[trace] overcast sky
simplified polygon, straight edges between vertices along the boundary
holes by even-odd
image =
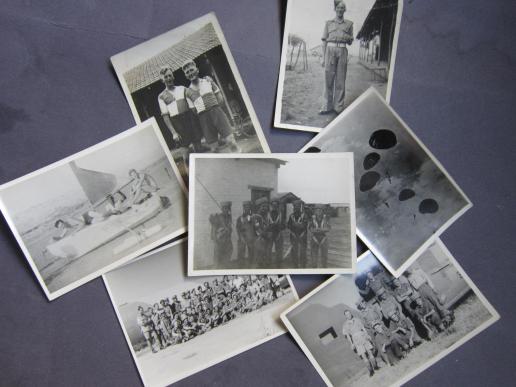
[[[128,171],[132,168],[139,170],[148,166],[165,155],[163,150],[151,126],[144,129],[101,148],[87,153],[87,154],[75,159],[77,167],[117,175],[117,182],[119,186],[129,181]],[[68,163],[66,163],[47,171],[35,175],[12,186],[0,192],[0,195],[9,211],[14,215],[18,212],[35,205],[45,204],[54,199],[66,196],[85,200],[86,198]]]
[[[214,277],[186,277],[187,243],[184,242],[159,252],[128,265],[110,272],[106,276],[116,304],[120,305],[127,302],[137,302],[154,303],[165,297],[171,297],[176,294],[180,296],[182,291],[196,287],[206,281],[211,281]]]
[[[298,158],[289,158],[282,157],[287,160],[287,164],[280,167],[278,175],[278,192],[291,192],[300,197],[304,201],[308,203],[319,203],[323,204],[332,203],[339,203],[350,204],[350,185],[353,181],[346,178],[347,174],[345,168],[353,168],[353,163],[347,163],[341,158],[326,158],[316,157],[304,159]]]
[[[289,12],[290,29],[289,33],[293,33],[299,36],[305,40],[309,49],[322,44],[321,39],[324,27],[326,21],[335,18],[335,12],[333,6],[335,0],[298,0],[289,2]],[[347,10],[343,18],[353,21],[354,38],[362,27],[364,21],[373,5],[376,0],[345,0]],[[358,56],[358,42],[355,40],[353,44],[347,47],[352,55]]]

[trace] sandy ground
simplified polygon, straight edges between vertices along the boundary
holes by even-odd
[[[299,70],[299,64],[297,70],[285,72],[285,76],[282,100],[281,123],[293,124],[323,128],[329,124],[336,116],[336,114],[322,115],[318,114],[323,102],[322,98],[324,89],[324,69],[321,65],[318,57],[309,56],[309,69],[305,72]],[[358,57],[349,57],[346,85],[346,90],[345,107],[349,106],[353,101],[371,86],[376,87],[381,94],[385,96],[387,83],[376,80],[374,82],[371,72],[362,66],[358,61]]]
[[[289,292],[274,302],[254,312],[240,317],[224,325],[197,337],[185,343],[171,346],[154,354],[148,348],[139,352],[136,359],[146,385],[164,385],[172,380],[176,380],[206,367],[208,363],[214,363],[222,360],[231,354],[266,338],[274,335],[281,331],[282,327],[279,322],[279,314],[295,302],[292,292]]]
[[[170,234],[186,224],[186,215],[184,207],[186,197],[180,189],[169,166],[165,169],[169,161],[164,159],[146,170],[155,178],[160,189],[158,192],[159,196],[167,196],[173,205],[163,210],[159,214],[134,229],[136,231],[156,225],[161,225],[162,229],[152,236],[128,249],[117,254],[113,254],[113,249],[122,244],[130,235],[126,233],[83,256],[73,260],[58,259],[44,266],[40,271],[49,290],[53,292],[90,274],[100,270],[104,267],[121,259],[133,252]],[[51,239],[51,235],[44,235],[38,239],[39,251],[46,245],[46,241]]]
[[[343,383],[336,385],[345,386],[375,387],[379,385],[391,385],[402,377],[418,368],[443,351],[451,346],[491,317],[488,311],[475,295],[471,295],[459,306],[455,310],[455,321],[453,325],[430,341],[423,341],[423,343],[411,350],[407,357],[399,361],[395,366],[391,367],[380,361],[380,365],[382,368],[371,377],[365,368],[353,381],[347,380]]]

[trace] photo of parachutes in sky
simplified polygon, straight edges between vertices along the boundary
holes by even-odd
[[[357,234],[393,275],[398,277],[415,259],[428,246],[448,227],[472,205],[470,201],[441,165],[374,88],[370,88],[328,127],[305,146],[300,152],[353,152],[355,165],[355,186]]]

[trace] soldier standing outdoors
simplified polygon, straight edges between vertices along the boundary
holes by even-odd
[[[374,373],[374,370],[378,368],[375,357],[373,353],[373,349],[372,340],[361,321],[353,316],[349,309],[344,311],[345,321],[342,330],[343,334],[349,342],[353,350],[365,363],[369,371],[371,377]]]
[[[171,133],[175,143],[187,148],[192,144],[194,152],[200,152],[208,150],[201,145],[202,135],[199,120],[193,109],[194,107],[192,103],[186,96],[186,87],[179,85],[175,85],[174,80],[173,69],[169,66],[165,66],[161,68],[159,73],[162,81],[165,85],[165,89],[158,95],[158,102],[162,116],[167,127]]]
[[[268,253],[270,240],[268,229],[269,203],[267,198],[261,197],[255,201],[257,212],[254,217],[254,223],[257,237],[255,244],[255,250],[256,256],[260,261],[258,263],[260,267],[270,267],[270,257]]]
[[[236,224],[236,228],[238,239],[238,259],[241,260],[247,261],[248,265],[254,263],[254,252],[256,235],[251,205],[251,201],[245,201],[243,204],[243,214],[237,218]]]
[[[302,200],[297,200],[293,202],[293,211],[288,220],[287,225],[290,234],[291,252],[292,261],[295,266],[299,268],[304,268],[306,264],[307,231],[308,219],[302,208]]]
[[[348,51],[346,45],[350,44],[354,41],[353,34],[353,23],[343,17],[346,10],[346,5],[342,0],[335,3],[336,18],[326,21],[322,38],[323,59],[322,64],[325,70],[325,88],[323,96],[324,102],[319,114],[329,114],[335,112],[338,114],[344,110],[345,88],[347,71]]]
[[[231,201],[220,202],[221,213],[210,215],[209,219],[211,226],[211,238],[214,242],[214,261],[217,266],[228,262],[232,256],[233,246],[231,238],[232,230]]]
[[[323,212],[323,207],[318,204],[315,208],[315,212],[307,228],[311,231],[311,253],[312,265],[315,267],[327,268],[328,248],[328,232],[330,231],[331,227],[328,217]],[[321,264],[319,267],[319,255],[321,259]]]
[[[269,257],[273,257],[272,251],[274,248],[274,256],[275,260],[274,265],[275,268],[281,268],[281,263],[283,256],[283,238],[282,231],[284,227],[283,223],[282,216],[279,206],[279,202],[276,200],[271,200],[270,211],[267,218],[269,238],[268,252],[267,253]]]
[[[209,76],[199,77],[199,69],[193,60],[189,60],[181,67],[187,78],[191,82],[186,92],[187,97],[194,105],[198,115],[202,131],[208,145],[213,153],[217,151],[219,138],[230,146],[232,152],[240,153],[241,151],[236,142],[229,120],[221,106],[224,102],[222,94],[217,84]]]

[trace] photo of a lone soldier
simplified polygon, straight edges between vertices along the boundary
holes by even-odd
[[[329,114],[335,112],[338,114],[344,110],[344,106],[348,60],[348,51],[347,46],[353,42],[353,22],[343,18],[346,11],[346,4],[342,1],[335,1],[335,8],[336,18],[326,21],[322,37],[322,65],[325,70],[325,88],[323,96],[323,105],[320,110],[319,114]]]

